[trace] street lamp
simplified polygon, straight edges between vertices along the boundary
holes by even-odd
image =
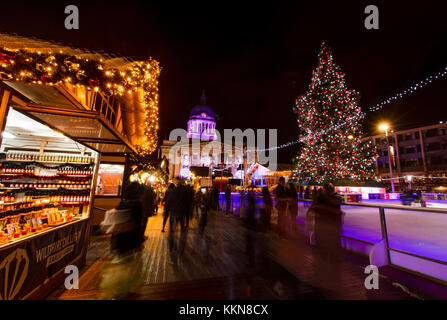
[[[391,159],[392,161],[391,154],[391,145],[389,141],[388,140],[388,133],[389,125],[385,123],[379,125],[379,129],[382,131],[386,131],[385,132],[387,139],[386,138],[388,145],[388,155],[389,163],[390,177],[391,181],[392,193],[395,193],[395,190],[393,177],[393,173]]]

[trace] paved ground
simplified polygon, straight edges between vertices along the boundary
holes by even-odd
[[[415,299],[387,279],[380,277],[380,290],[366,290],[364,286],[364,267],[369,264],[367,259],[344,252],[340,269],[338,286],[329,290],[321,281],[321,268],[315,248],[307,245],[304,237],[298,233],[292,233],[288,239],[279,238],[274,232],[262,233],[249,231],[238,217],[226,216],[222,213],[211,213],[204,238],[200,238],[195,222],[190,226],[187,236],[187,245],[183,256],[172,263],[168,248],[168,233],[160,233],[162,220],[161,215],[150,218],[146,234],[148,238],[144,245],[142,274],[144,283],[129,299],[385,299]],[[47,299],[98,299],[101,293],[100,287],[102,268],[111,258],[108,237],[93,237],[87,257],[87,264],[81,271],[78,290],[66,290],[62,287],[53,292]]]

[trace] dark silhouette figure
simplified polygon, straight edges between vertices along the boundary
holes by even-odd
[[[186,238],[187,234],[185,221],[186,217],[189,212],[191,203],[190,202],[190,193],[188,189],[184,184],[184,181],[180,180],[177,187],[169,194],[167,201],[172,204],[170,207],[170,212],[169,219],[170,223],[169,238],[169,246],[171,257],[174,263],[174,251],[176,251],[179,255],[183,254],[186,243]],[[179,242],[178,246],[175,245],[174,232],[175,234],[177,225],[180,225],[180,233]]]
[[[305,188],[304,193],[304,199],[309,200],[311,198],[310,193],[310,188],[309,186]],[[308,202],[304,202],[304,206],[307,207],[310,205]]]
[[[263,187],[262,192],[263,201],[264,205],[260,213],[260,227],[263,232],[267,231],[270,227],[271,217],[273,206],[272,199],[269,191],[267,187]]]
[[[325,184],[322,192],[318,194],[317,203],[312,206],[315,211],[315,242],[318,252],[317,275],[323,288],[328,289],[330,294],[339,288],[340,281],[341,245],[340,238],[342,227],[342,220],[343,214],[341,210],[341,198],[335,191],[333,184]]]
[[[306,213],[306,228],[309,238],[309,243],[313,245],[315,244],[315,221],[316,209],[318,204],[321,197],[322,192],[318,190],[314,189],[312,193],[312,201],[311,205]]]
[[[226,211],[226,215],[230,214],[229,213],[229,212],[231,205],[231,190],[229,186],[227,186],[225,192]]]
[[[109,262],[104,264],[102,271],[102,278],[100,286],[101,290],[101,294],[100,299],[122,299],[127,297],[141,284],[141,270],[142,266],[141,255],[141,242],[142,244],[141,232],[143,225],[143,207],[142,200],[144,192],[144,186],[134,181],[123,190],[123,197],[121,201],[115,209],[124,211],[130,213],[130,220],[127,222],[129,227],[128,231],[112,234],[111,243],[111,249],[116,253],[114,258]]]
[[[127,186],[127,187],[123,192],[123,198],[116,208],[118,210],[132,210],[131,218],[136,226],[132,230],[122,233],[112,235],[111,240],[111,249],[117,252],[119,256],[128,254],[131,251],[140,248],[141,242],[142,214],[142,203],[141,198],[144,192],[144,188],[140,183],[134,182]]]
[[[295,232],[297,231],[297,227],[296,220],[298,212],[298,196],[295,185],[293,183],[289,183],[287,191],[288,199],[288,211],[291,222],[291,229],[294,233]]]
[[[213,207],[212,208],[217,211],[218,209],[219,211],[219,199],[220,193],[216,186],[214,186],[212,190],[213,203]]]
[[[403,193],[402,197],[401,195],[402,204],[405,205],[410,206],[412,202],[414,199],[412,190],[408,189]]]
[[[185,220],[186,225],[185,225],[188,229],[190,220],[192,217],[192,216],[194,205],[194,190],[192,186],[190,185],[186,185],[188,208],[188,210],[186,214]]]
[[[165,232],[165,226],[168,219],[169,218],[170,208],[172,205],[173,204],[168,201],[169,195],[175,188],[175,186],[172,182],[168,187],[167,191],[166,191],[162,201],[164,204],[163,219],[163,223],[162,232]]]
[[[285,180],[284,176],[279,178],[279,183],[275,189],[274,194],[275,194],[276,202],[277,202],[276,206],[278,213],[278,233],[280,236],[284,236],[285,234],[286,210],[287,212],[287,191],[285,187]]]
[[[247,262],[250,267],[254,266],[254,261],[255,255],[254,244],[256,228],[256,221],[255,210],[256,212],[255,202],[253,194],[249,193],[246,197],[246,201],[245,212],[244,222],[246,227],[246,242]]]
[[[211,190],[204,190],[198,193],[197,197],[198,213],[198,217],[199,233],[201,237],[203,237],[205,228],[207,223],[209,210],[211,209],[212,205],[212,195],[210,191]]]
[[[151,186],[146,186],[145,189],[142,200],[142,220],[141,224],[140,237],[142,242],[145,241],[146,237],[144,235],[147,226],[148,218],[156,214],[157,206],[157,199],[156,201],[157,196],[154,190]]]

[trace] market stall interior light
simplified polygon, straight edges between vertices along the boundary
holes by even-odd
[[[25,147],[33,141],[40,140],[40,144],[44,139],[47,147],[57,150],[70,149],[77,152],[81,149],[81,145],[75,141],[39,122],[11,108],[10,107],[8,114],[4,131],[2,135],[4,139],[3,143],[9,147],[14,146]]]
[[[13,139],[17,137],[16,136],[10,133],[5,131],[5,132],[2,133],[2,137],[5,138]]]

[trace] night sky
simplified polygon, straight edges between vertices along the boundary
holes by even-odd
[[[309,84],[312,70],[316,67],[320,42],[325,40],[332,49],[336,61],[345,73],[348,87],[361,92],[361,106],[364,110],[374,104],[447,66],[447,6],[438,1],[424,1],[412,6],[408,1],[351,1],[262,2],[256,1],[209,1],[205,2],[139,1],[114,1],[2,2],[0,14],[0,31],[51,40],[86,48],[143,59],[151,56],[159,61],[163,69],[160,79],[160,139],[166,138],[172,128],[185,128],[190,109],[199,102],[202,88],[206,91],[207,101],[219,118],[216,128],[278,128],[280,143],[297,139],[298,130],[292,109],[295,99],[306,91]],[[447,84],[445,79],[436,82],[414,95],[387,106],[382,112],[367,115],[366,126],[368,133],[375,134],[378,121],[385,119],[392,123],[395,129],[447,120],[447,111],[444,94]],[[76,4],[80,11],[80,30],[65,30],[64,25],[64,7],[70,4]],[[364,25],[364,7],[369,4],[377,5],[380,13],[379,30],[365,30]],[[297,147],[292,147],[279,152],[280,162],[289,162]]]

